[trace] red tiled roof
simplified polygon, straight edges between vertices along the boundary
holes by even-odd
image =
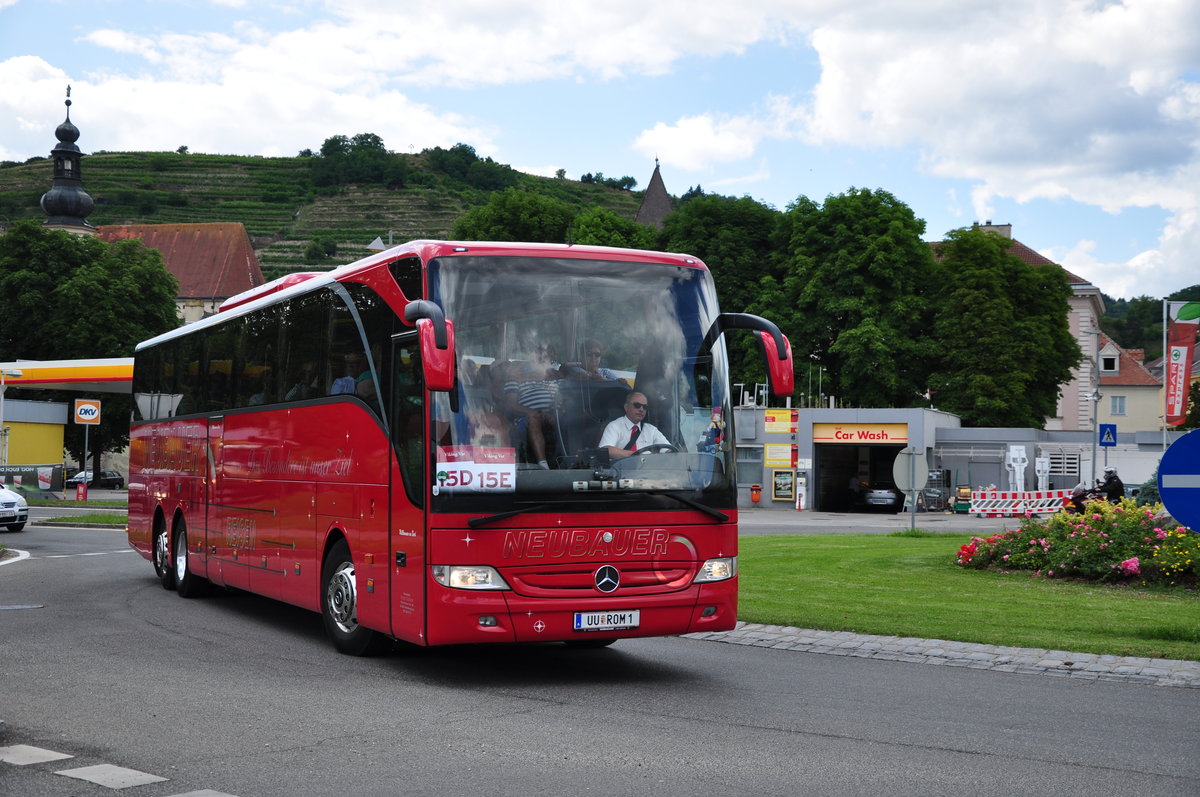
[[[1073,274],[1059,264],[1055,263],[1016,239],[1012,239],[1012,245],[1008,251],[1028,264],[1037,266],[1042,265],[1059,265],[1063,270],[1071,284],[1088,284],[1090,281]]]
[[[1116,386],[1161,386],[1161,380],[1152,375],[1139,359],[1133,356],[1133,351],[1141,352],[1144,350],[1126,350],[1106,335],[1100,335],[1102,349],[1110,344],[1118,350],[1119,354],[1118,373],[1106,375],[1102,373],[1100,381],[1101,386],[1109,385]]]
[[[199,223],[112,225],[98,226],[98,237],[109,242],[140,238],[145,245],[159,251],[169,272],[179,280],[179,299],[224,299],[262,284],[264,279],[249,238],[242,223]]]

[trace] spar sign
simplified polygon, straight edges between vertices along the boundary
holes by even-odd
[[[74,422],[78,424],[92,425],[96,425],[100,423],[101,415],[101,402],[98,400],[84,399],[75,399]]]
[[[1165,354],[1166,374],[1165,383],[1166,405],[1166,423],[1175,427],[1186,421],[1190,375],[1192,367],[1192,352],[1197,340],[1197,331],[1200,326],[1200,302],[1168,302],[1168,321]]]

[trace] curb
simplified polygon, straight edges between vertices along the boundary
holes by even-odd
[[[733,631],[687,634],[688,638],[795,651],[977,669],[1089,680],[1130,682],[1156,686],[1200,688],[1200,661],[1125,657],[950,641],[825,631],[740,622]]]

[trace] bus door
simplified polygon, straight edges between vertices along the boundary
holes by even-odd
[[[248,574],[243,561],[248,554],[245,540],[239,525],[230,513],[224,493],[225,479],[223,472],[223,449],[225,425],[225,416],[210,416],[208,420],[208,463],[206,504],[207,510],[207,549],[210,555],[208,566],[209,578],[219,584],[246,589],[248,585]]]
[[[425,631],[426,510],[427,503],[425,394],[417,332],[406,332],[392,337],[388,418],[390,422],[392,468],[389,537],[393,636],[420,644],[423,640]]]

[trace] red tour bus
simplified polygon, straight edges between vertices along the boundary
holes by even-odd
[[[620,638],[730,629],[735,625],[737,597],[737,514],[725,330],[749,329],[758,336],[776,395],[792,392],[791,347],[775,325],[754,315],[721,313],[705,264],[685,255],[581,246],[417,241],[324,273],[291,275],[226,301],[218,314],[141,343],[135,354],[129,483],[129,542],[153,564],[163,586],[189,598],[213,584],[245,590],[319,612],[337,650],[358,656],[379,651],[396,639],[422,645],[549,640],[596,648]],[[599,439],[634,390],[646,397],[640,409],[666,442],[610,452]]]

